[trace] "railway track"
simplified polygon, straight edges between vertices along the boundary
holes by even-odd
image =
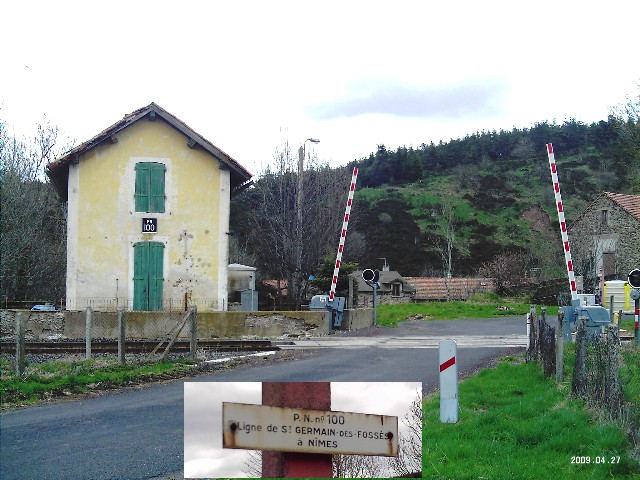
[[[196,347],[200,350],[208,350],[229,352],[248,351],[274,351],[280,348],[267,340],[228,340],[226,341],[199,341]],[[81,354],[85,352],[85,341],[26,341],[25,346],[25,353],[30,354]],[[151,353],[161,340],[132,340],[125,343],[125,353]],[[118,341],[106,341],[92,341],[91,348],[91,353],[111,353],[116,354],[118,350]],[[171,348],[170,352],[190,352],[190,341],[176,341]],[[0,353],[14,355],[16,351],[15,342],[0,342]],[[158,351],[162,352],[168,343],[165,340]]]

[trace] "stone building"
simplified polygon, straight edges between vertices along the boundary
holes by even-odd
[[[568,229],[574,263],[575,274],[583,276],[583,289],[596,291],[602,271],[605,280],[625,280],[632,269],[640,267],[640,195],[631,195],[603,192],[580,214]]]

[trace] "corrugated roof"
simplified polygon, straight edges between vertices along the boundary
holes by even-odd
[[[151,104],[127,114],[120,120],[90,139],[84,142],[63,155],[63,156],[47,165],[46,172],[53,182],[62,198],[66,201],[67,197],[68,167],[70,163],[77,160],[80,156],[106,141],[111,141],[115,134],[147,116],[158,116],[190,139],[188,144],[194,148],[197,144],[230,169],[232,190],[240,189],[251,179],[252,175],[234,159],[189,127],[185,123],[156,104]]]

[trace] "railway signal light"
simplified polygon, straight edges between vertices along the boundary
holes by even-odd
[[[379,270],[365,269],[362,273],[362,278],[368,283],[377,283],[379,279]]]
[[[634,288],[640,288],[640,269],[634,269],[629,273],[628,277],[628,281],[630,285]]]

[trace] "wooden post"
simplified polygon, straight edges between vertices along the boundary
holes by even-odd
[[[91,341],[92,319],[92,310],[89,305],[86,310],[85,325],[86,329],[85,330],[85,343],[86,359],[91,359]]]
[[[564,337],[564,312],[559,310],[558,315],[555,335],[556,341],[556,381],[559,383],[563,381],[563,377]]]
[[[264,451],[262,455],[262,478],[332,478],[332,454],[317,454],[286,452]],[[262,382],[262,405],[323,410],[331,410],[331,394],[329,382]]]
[[[16,317],[16,372],[18,376],[23,376],[25,369],[25,340],[26,322],[24,316],[22,312],[17,312]]]
[[[197,307],[193,306],[190,313],[191,319],[191,331],[190,346],[190,350],[191,360],[194,361],[196,360],[197,344]]]
[[[623,402],[623,396],[619,376],[619,359],[618,348],[620,341],[616,326],[611,325],[608,327],[607,338],[607,375],[605,385],[605,400],[610,411],[616,416],[620,414],[620,410]]]
[[[173,345],[182,331],[190,317],[194,307],[193,307],[183,316],[182,322],[165,349],[162,355],[163,362],[166,358],[170,349]],[[158,345],[152,352],[153,355],[163,342],[161,341]]]
[[[613,323],[614,319],[614,301],[615,297],[612,295],[609,300],[609,308],[610,322]]]
[[[118,324],[119,330],[118,343],[118,358],[121,365],[125,365],[125,344],[126,340],[125,331],[125,323],[124,310],[119,308],[118,313]]]
[[[572,392],[574,395],[582,397],[586,392],[587,387],[586,382],[587,378],[586,369],[586,317],[580,317],[577,322],[576,341],[576,354],[572,386]]]

